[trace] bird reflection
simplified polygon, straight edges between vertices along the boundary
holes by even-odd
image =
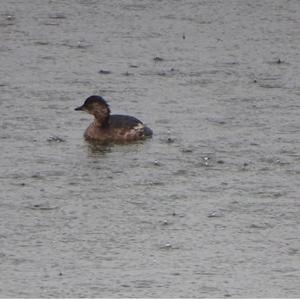
[[[87,146],[88,154],[94,156],[103,156],[107,154],[107,153],[111,153],[113,145],[109,144],[91,143],[87,143]]]

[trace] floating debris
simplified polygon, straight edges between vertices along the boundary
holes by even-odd
[[[156,160],[152,163],[156,166],[161,166],[161,163],[158,161]]]
[[[212,212],[206,217],[211,218],[216,218],[221,217],[224,215],[219,212],[215,211]]]
[[[2,23],[1,21],[0,26],[8,26],[15,25],[15,16],[7,14],[6,16],[4,13],[4,16],[2,13],[1,20],[3,15],[3,21]]]
[[[167,75],[167,73],[163,71],[157,73],[158,76],[162,76],[163,77]]]
[[[270,60],[272,61],[267,61],[268,64],[274,65],[285,64],[289,64],[287,62],[279,58],[278,59]]]
[[[42,174],[36,173],[32,175],[31,178],[37,179],[41,179],[44,177],[41,175]]]
[[[161,246],[161,249],[171,249],[172,247],[173,246],[169,243],[164,244],[166,245]]]
[[[191,148],[184,148],[180,151],[183,153],[192,153],[195,151]]]
[[[28,209],[35,210],[47,211],[56,210],[60,208],[57,206],[49,207],[51,206],[42,205],[38,204],[34,204],[34,205],[27,207]]]
[[[168,225],[168,223],[169,225],[168,220],[164,220],[163,223],[163,225]]]
[[[254,224],[252,224],[248,227],[251,229],[260,229],[264,230],[269,228],[271,227],[270,225],[266,223],[261,225],[253,223]]]
[[[46,46],[44,45],[49,45],[49,42],[45,41],[37,41],[33,44],[37,45]]]
[[[157,56],[152,59],[156,62],[160,62],[165,60],[164,59],[160,57]]]
[[[104,75],[108,74],[111,74],[111,71],[105,70],[101,70],[97,73],[102,74],[106,74]]]
[[[130,74],[127,70],[127,72],[125,72],[121,75],[128,76],[133,76],[135,74],[131,73]]]
[[[51,136],[46,140],[49,142],[55,142],[60,143],[61,142],[65,142],[65,139],[62,138],[58,136]]]
[[[169,143],[170,144],[175,142],[175,139],[170,137],[167,138],[167,143]]]

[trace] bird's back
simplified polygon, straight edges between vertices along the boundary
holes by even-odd
[[[94,140],[100,142],[115,142],[120,143],[141,140],[151,137],[153,134],[152,130],[148,127],[144,125],[141,121],[134,117],[126,115],[114,115],[110,115],[108,122],[105,126],[99,128],[95,122],[90,125],[87,129],[85,133],[85,138],[89,140]]]

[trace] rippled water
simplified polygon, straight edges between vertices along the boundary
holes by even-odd
[[[18,1],[8,0],[0,3],[0,68],[1,149],[0,172],[1,195],[0,208],[0,258],[1,268],[0,295],[6,297],[235,297],[300,297],[299,218],[300,140],[300,68],[299,1],[217,1],[86,1]],[[146,142],[122,146],[99,147],[86,144],[81,135],[91,120],[88,115],[75,112],[75,108],[90,94],[100,94],[108,100],[113,112],[133,115],[148,124],[155,132],[154,138]]]

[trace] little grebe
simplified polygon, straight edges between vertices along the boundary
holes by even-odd
[[[83,105],[74,109],[77,111],[85,111],[90,114],[94,115],[94,121],[89,125],[84,134],[85,139],[89,141],[94,141],[102,143],[121,143],[142,140],[151,137],[153,133],[151,129],[143,124],[142,122],[134,117],[125,115],[111,115],[109,106],[101,96],[93,95],[86,99]]]

